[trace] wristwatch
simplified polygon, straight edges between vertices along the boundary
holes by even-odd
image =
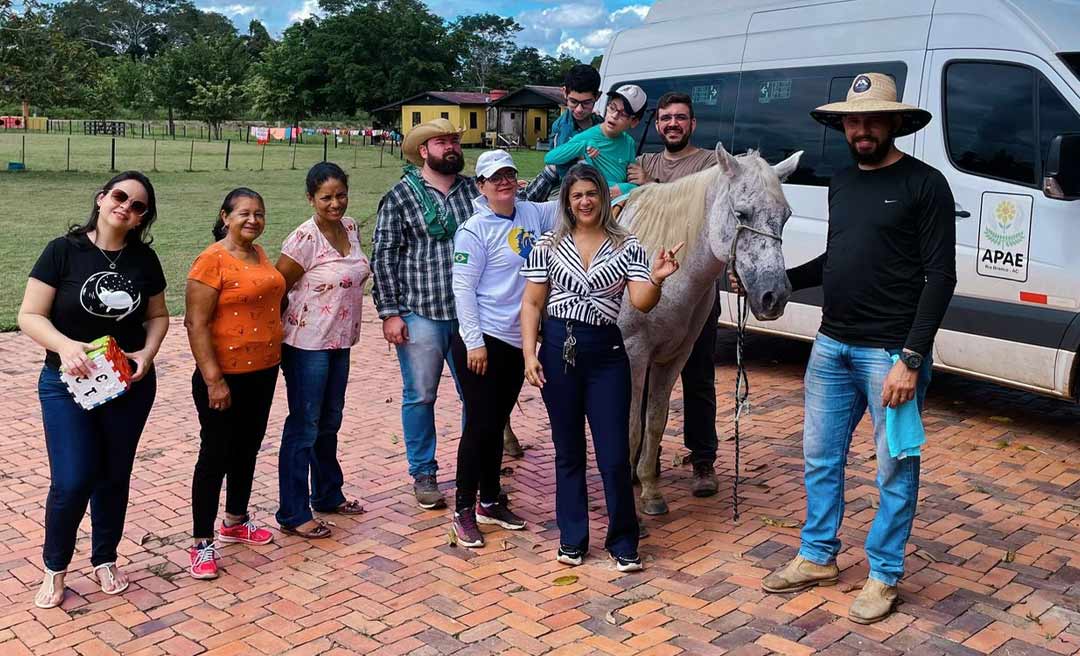
[[[900,359],[908,369],[915,370],[920,369],[923,363],[923,356],[915,352],[908,349],[903,349],[900,355]]]

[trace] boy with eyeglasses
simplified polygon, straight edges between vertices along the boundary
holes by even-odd
[[[603,122],[576,135],[568,142],[555,148],[545,156],[545,165],[565,165],[581,159],[600,170],[611,189],[611,195],[613,199],[628,193],[638,185],[627,181],[627,168],[636,158],[636,144],[627,131],[637,126],[644,114],[648,97],[638,85],[626,84],[609,93]]]
[[[586,63],[572,66],[566,74],[562,88],[567,107],[552,124],[550,130],[550,137],[552,148],[563,145],[577,134],[600,123],[604,119],[593,112],[595,105],[600,96],[601,79],[597,70]],[[569,170],[570,165],[556,168],[560,178]]]

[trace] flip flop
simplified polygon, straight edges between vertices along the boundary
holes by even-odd
[[[49,584],[47,590],[47,596],[43,597],[40,590],[35,597],[34,603],[36,607],[43,609],[48,609],[57,607],[61,605],[64,599],[66,587],[61,590],[61,594],[58,600],[53,603],[52,598],[56,593],[56,577],[63,574],[66,574],[66,570],[54,571],[45,568],[45,574],[49,579]]]
[[[292,535],[306,539],[318,539],[329,538],[332,533],[330,528],[324,523],[318,520],[313,520],[317,522],[317,526],[311,530],[303,531],[299,530],[295,527],[279,526],[281,532],[288,535]]]
[[[102,592],[109,595],[116,595],[121,593],[129,587],[131,581],[127,581],[120,587],[111,591],[106,589],[106,582],[115,586],[117,579],[114,570],[117,570],[116,562],[109,562],[94,567],[93,571],[95,578],[99,581]],[[104,569],[106,574],[104,583],[97,574],[98,570]]]

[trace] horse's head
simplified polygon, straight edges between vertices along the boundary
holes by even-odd
[[[720,185],[707,218],[710,247],[718,260],[730,262],[734,252],[736,273],[746,291],[750,309],[759,320],[772,320],[781,316],[791,293],[790,283],[787,278],[780,237],[791,210],[783,194],[781,182],[796,170],[802,151],[797,152],[775,166],[771,166],[754,151],[735,158],[718,143],[716,153],[720,176]]]

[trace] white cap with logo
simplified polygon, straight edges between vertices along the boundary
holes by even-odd
[[[486,151],[478,157],[476,165],[476,176],[480,178],[488,178],[503,168],[512,168],[515,172],[518,170],[509,152],[499,149]]]
[[[641,87],[633,84],[627,84],[619,87],[612,92],[609,92],[608,96],[615,95],[621,96],[628,103],[631,114],[636,114],[644,108],[647,102],[647,95]]]

